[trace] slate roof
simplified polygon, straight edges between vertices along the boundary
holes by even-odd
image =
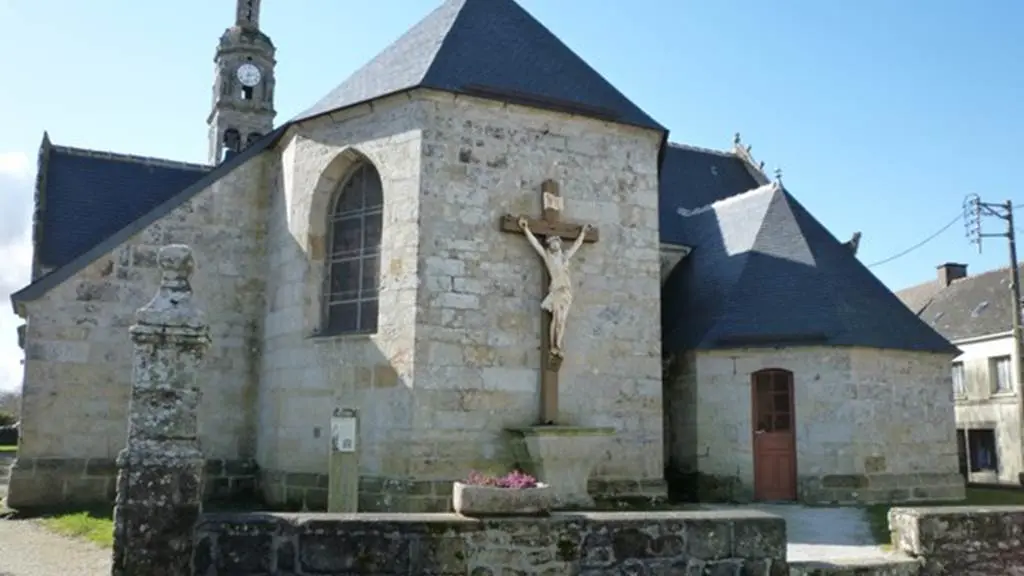
[[[419,87],[501,99],[542,107],[570,109],[576,113],[612,121],[660,130],[666,130],[613,86],[524,9],[513,0],[448,0],[417,24],[294,121],[302,120],[392,94]]]
[[[1011,331],[1012,324],[1012,302],[1010,292],[1009,266],[956,280],[943,288],[936,280],[900,291],[899,295],[908,303],[907,296],[932,287],[933,293],[928,302],[918,314],[921,319],[947,338],[953,341]],[[1024,276],[1024,264],[1018,270]]]
[[[783,188],[772,184],[715,203],[689,216],[678,216],[684,223],[679,228],[680,240],[694,250],[675,267],[662,288],[664,350],[670,351],[809,344],[955,353],[955,347],[912,313],[903,303],[857,260],[851,249],[836,239]]]
[[[156,203],[152,208],[120,227],[116,231],[55,269],[36,279],[28,286],[11,295],[12,306],[18,314],[18,302],[35,300],[63,282],[88,265],[123,243],[232,171],[272,146],[280,139],[289,125],[287,124],[267,134],[240,152],[232,155],[215,167],[177,163],[165,160],[118,155],[79,149],[61,148],[65,150],[76,150],[77,153],[126,160],[128,164],[132,159],[172,167],[176,165],[184,168],[191,166],[202,173],[190,185],[170,191],[164,200]],[[144,178],[133,182],[132,187],[118,187],[110,192],[118,194],[117,200],[126,200],[125,196],[148,186],[149,182]],[[50,145],[45,134],[40,156],[40,174],[49,174],[49,152],[59,148]],[[51,183],[40,178],[46,196],[55,193]],[[40,235],[44,237],[54,231],[43,228]],[[134,174],[144,173],[124,169]]]
[[[208,166],[172,162],[151,158],[105,153],[67,147],[49,145],[45,139],[42,152],[46,158],[42,171],[42,210],[40,216],[41,234],[36,256],[40,265],[50,268],[62,267],[198,180],[210,170]]]
[[[659,187],[660,236],[663,243],[674,244],[685,244],[686,234],[684,228],[685,220],[679,216],[679,210],[694,210],[735,195],[751,191],[763,183],[756,180],[744,160],[732,153],[671,143],[665,149],[661,167]]]
[[[936,280],[934,280],[895,292],[902,302],[916,314],[920,314],[936,295],[942,290],[943,286]]]

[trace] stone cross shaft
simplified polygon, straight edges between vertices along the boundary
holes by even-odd
[[[196,375],[210,342],[208,327],[201,312],[193,306],[190,282],[194,262],[190,248],[183,245],[167,245],[159,251],[158,260],[162,275],[160,287],[153,299],[136,313],[136,324],[129,329],[134,344],[133,377],[129,400],[127,444],[117,457],[118,472],[114,519],[113,576],[187,576],[191,574],[193,528],[201,511],[201,482],[205,461],[198,442],[198,410],[201,394]]]
[[[579,244],[598,242],[599,231],[589,225],[563,221],[561,217],[564,201],[556,181],[549,179],[542,182],[541,191],[543,217],[538,219],[509,214],[501,218],[500,225],[501,231],[542,238],[548,244],[553,237],[574,242],[564,261],[566,267]],[[540,373],[540,425],[554,424],[558,413],[558,375],[563,358],[563,351],[552,346],[552,321],[558,321],[552,310],[545,310],[541,317],[541,358],[542,365]],[[545,302],[553,301],[559,296],[549,293],[552,278],[547,269],[547,256],[543,273],[543,290],[546,295]],[[571,301],[571,289],[567,289],[567,298],[566,307]],[[564,316],[558,329],[564,331]]]

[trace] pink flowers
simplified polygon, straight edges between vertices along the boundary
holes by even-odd
[[[485,475],[475,471],[471,472],[467,477],[466,484],[472,485],[487,486],[502,488],[517,489],[525,489],[537,487],[538,483],[534,477],[517,470],[510,473],[503,477],[498,477]]]

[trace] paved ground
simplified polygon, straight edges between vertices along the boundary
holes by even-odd
[[[862,510],[855,508],[835,508],[762,504],[745,506],[741,508],[759,510],[782,517],[787,522],[788,545],[787,554],[789,562],[861,560],[889,558],[896,556],[876,544],[871,534],[869,524]],[[706,506],[719,509],[723,506]]]
[[[111,569],[111,552],[90,543],[71,539],[54,534],[30,520],[0,520],[0,576],[109,576]]]
[[[111,551],[86,542],[71,539],[55,534],[30,520],[0,520],[0,576],[109,576],[111,569]],[[0,460],[0,499],[7,495],[7,467],[13,459],[5,454]]]

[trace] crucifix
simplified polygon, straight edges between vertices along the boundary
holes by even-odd
[[[599,237],[598,230],[590,225],[562,221],[560,217],[564,204],[557,182],[549,179],[544,181],[541,186],[543,215],[540,220],[518,215],[504,215],[499,223],[502,231],[523,234],[544,262],[544,287],[546,295],[542,302],[540,394],[540,425],[553,425],[558,412],[558,375],[564,355],[563,343],[567,318],[572,301],[572,283],[569,274],[569,265],[572,258],[583,243],[597,242]],[[563,252],[562,239],[574,241],[570,248]],[[538,237],[544,240],[543,246]]]

